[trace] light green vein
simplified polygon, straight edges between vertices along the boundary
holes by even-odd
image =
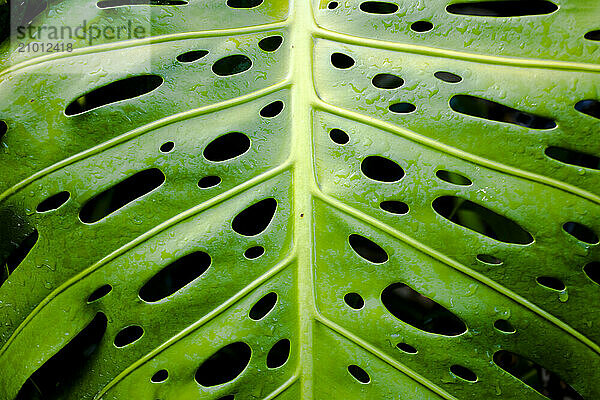
[[[260,286],[269,279],[282,271],[295,260],[295,253],[292,253],[271,269],[259,277],[243,289],[206,315],[171,338],[142,357],[131,364],[112,380],[100,391],[96,395],[93,399],[98,399],[108,392],[108,391],[140,366],[147,362],[168,348],[192,333],[221,314],[248,294]]]
[[[294,374],[294,375],[278,388],[271,393],[262,400],[272,400],[284,392],[294,384],[298,379],[299,378],[298,374]]]
[[[0,350],[0,358],[15,339],[26,327],[29,322],[49,303],[68,288],[78,282],[116,258],[162,232],[186,219],[190,218],[196,215],[261,183],[284,172],[291,167],[292,163],[288,160],[287,162],[277,167],[263,173],[237,186],[179,214],[160,224],[132,240],[114,251],[65,282],[52,292],[37,305],[17,328]]]
[[[67,166],[135,138],[150,131],[184,120],[225,109],[249,102],[261,97],[271,94],[290,85],[289,79],[262,89],[232,99],[195,109],[172,115],[150,123],[123,134],[105,142],[62,160],[39,171],[11,187],[0,194],[0,203],[33,182],[49,174]]]
[[[424,377],[397,361],[375,346],[363,339],[355,335],[349,331],[338,325],[334,322],[319,314],[316,319],[320,323],[354,343],[406,375],[414,380],[447,400],[458,400],[457,398],[448,393],[438,386]]]
[[[334,198],[318,190],[313,195],[333,207],[364,222],[369,224],[391,236],[400,240],[435,259],[463,273],[498,292],[531,311],[552,323],[586,345],[595,352],[600,354],[600,346],[572,327],[558,318],[521,296],[486,276],[469,268],[444,254],[425,245],[413,238],[378,220],[362,212],[357,210]]]
[[[575,186],[562,181],[507,165],[479,156],[473,154],[439,142],[399,126],[379,120],[373,117],[367,116],[329,104],[320,99],[314,102],[314,107],[321,110],[352,120],[362,123],[393,133],[415,142],[444,153],[481,166],[514,176],[556,188],[563,191],[580,197],[600,205],[600,196]]]

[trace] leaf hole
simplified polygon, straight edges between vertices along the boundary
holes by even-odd
[[[32,250],[38,241],[39,237],[38,231],[35,228],[34,230],[21,239],[19,243],[13,249],[3,263],[0,263],[0,265],[5,264],[0,273],[0,286],[8,279],[9,275],[13,273],[20,264],[22,263]],[[11,244],[13,244],[14,240],[11,240]]]
[[[583,400],[585,399],[555,373],[528,359],[520,355],[504,350],[499,350],[493,356],[493,360],[496,365],[523,383],[545,396],[551,399],[562,399]],[[556,384],[550,385],[546,384],[553,381]]]
[[[199,180],[198,185],[201,189],[206,189],[214,187],[219,185],[222,181],[220,177],[216,176],[207,176]]]
[[[360,367],[356,365],[350,365],[346,368],[351,375],[353,377],[359,382],[363,384],[367,384],[371,381],[370,377],[366,371]]]
[[[398,6],[392,3],[379,1],[367,1],[360,4],[360,10],[366,13],[375,14],[390,14],[394,13],[398,11]]]
[[[332,10],[336,9],[339,5],[340,4],[336,1],[333,1],[329,2],[329,3],[327,7],[328,9]]]
[[[58,209],[68,201],[71,195],[68,191],[62,191],[48,198],[43,201],[37,206],[36,211],[40,213],[52,211]]]
[[[577,222],[568,222],[563,225],[563,230],[570,235],[574,237],[578,240],[585,243],[590,244],[598,244],[599,240],[598,235],[590,228],[584,225]]]
[[[416,21],[410,27],[412,31],[420,33],[431,31],[434,27],[434,26],[431,22],[427,21]]]
[[[416,106],[410,103],[406,102],[402,102],[398,103],[394,103],[389,106],[389,111],[399,114],[405,114],[414,112],[416,110]]]
[[[536,282],[543,287],[547,289],[549,289],[557,291],[562,291],[566,289],[565,285],[560,279],[552,277],[546,276],[541,276],[537,278],[536,277]]]
[[[576,110],[580,112],[595,118],[600,119],[600,101],[591,99],[587,99],[589,100],[584,100],[580,101],[574,106]]]
[[[101,286],[97,289],[88,297],[87,302],[88,304],[96,301],[104,297],[110,293],[113,288],[110,284],[106,284]]]
[[[224,396],[216,400],[234,400],[235,398],[235,396],[233,395],[228,395]]]
[[[275,292],[271,292],[261,298],[251,309],[249,313],[249,317],[253,320],[258,321],[264,318],[267,314],[271,312],[277,303],[278,297]]]
[[[450,372],[457,377],[465,381],[473,383],[477,381],[477,375],[471,370],[463,366],[454,364],[450,368]]]
[[[450,105],[453,111],[470,116],[499,122],[508,123],[533,129],[544,130],[556,128],[557,125],[555,121],[551,119],[515,109],[490,100],[468,95],[456,95],[451,98]]]
[[[219,76],[229,76],[239,74],[244,72],[248,70],[252,67],[252,62],[250,58],[244,55],[231,55],[220,59],[215,62],[212,67],[212,71]]]
[[[161,145],[160,150],[163,153],[167,153],[173,150],[175,145],[174,142],[170,141],[169,142],[165,142],[165,143]]]
[[[540,0],[529,0],[525,1],[519,0],[506,0],[502,1],[486,1],[463,3],[452,4],[446,7],[446,11],[452,14],[472,16],[499,17],[518,17],[550,14],[558,10],[558,7],[550,1]]]
[[[70,116],[80,115],[86,112],[118,102],[139,97],[149,93],[157,89],[163,84],[164,80],[161,76],[155,75],[140,75],[116,81],[92,91],[77,98],[68,105],[65,110],[65,115]]]
[[[434,77],[445,82],[450,83],[458,83],[462,81],[462,77],[458,75],[449,72],[443,71],[439,71],[434,73]]]
[[[397,348],[405,353],[410,354],[417,354],[417,352],[418,352],[416,348],[406,343],[398,343],[396,346]]]
[[[187,5],[189,1],[179,0],[101,0],[103,1],[98,1],[97,6],[102,9],[107,8],[119,7],[126,6],[139,6],[143,5],[154,6],[178,6]]]
[[[262,108],[259,115],[265,118],[271,118],[275,117],[281,113],[283,111],[284,107],[284,103],[281,101],[276,101],[269,104]]]
[[[122,348],[131,344],[135,342],[140,339],[144,335],[144,331],[142,327],[137,325],[132,325],[127,327],[126,327],[119,332],[115,337],[114,341],[114,345],[118,348]]]
[[[349,237],[349,243],[352,248],[359,256],[368,261],[375,264],[380,264],[384,263],[389,259],[388,255],[384,249],[371,240],[357,234],[351,234]]]
[[[270,36],[263,39],[259,41],[259,48],[267,52],[273,52],[277,50],[281,45],[283,42],[283,37],[279,35],[273,35],[275,36]]]
[[[248,9],[257,7],[263,3],[263,0],[227,0],[227,5],[232,8],[243,9]]]
[[[494,265],[500,265],[503,263],[502,260],[492,255],[486,254],[478,254],[476,257],[479,261],[485,264]]]
[[[378,88],[383,89],[396,89],[400,87],[404,84],[404,80],[401,78],[395,75],[387,73],[376,74],[372,79],[372,85]]]
[[[151,168],[137,173],[129,177],[91,199],[81,209],[79,215],[81,221],[88,224],[94,223],[102,219],[143,196],[155,190],[165,182],[165,176],[159,169]]]
[[[233,219],[232,226],[233,230],[237,233],[244,236],[255,236],[265,231],[271,222],[275,214],[277,207],[277,201],[273,198],[267,198],[252,205],[242,211]]]
[[[210,53],[206,50],[194,50],[181,54],[177,57],[177,61],[181,62],[182,63],[192,63],[201,59]]]
[[[335,143],[339,145],[343,145],[349,142],[349,138],[348,134],[344,131],[340,129],[335,128],[331,130],[330,129],[329,135],[331,140]]]
[[[600,157],[573,150],[552,146],[545,149],[545,154],[552,159],[562,163],[591,169],[600,170]]]
[[[385,288],[380,296],[383,304],[390,313],[400,320],[416,328],[426,332],[447,336],[457,336],[463,334],[467,329],[466,325],[455,315],[445,308],[429,298],[419,293],[404,283],[395,283]]]
[[[503,319],[499,319],[494,322],[494,328],[503,333],[508,334],[512,334],[516,332],[516,330],[513,326],[508,320]]]
[[[214,162],[222,162],[241,156],[249,150],[251,146],[251,141],[246,135],[240,132],[230,132],[215,139],[210,143],[208,144],[203,153],[204,157],[208,160]]]
[[[151,377],[151,382],[154,383],[161,383],[167,380],[169,376],[169,374],[167,370],[166,369],[162,369],[158,371]]]
[[[271,369],[279,368],[285,364],[289,358],[290,354],[291,345],[289,339],[281,339],[272,347],[267,356],[267,367]]]
[[[436,172],[436,176],[443,181],[455,185],[464,186],[468,186],[472,185],[472,181],[468,178],[458,173],[445,170],[439,170]]]
[[[451,196],[442,196],[434,200],[432,204],[433,209],[441,216],[456,224],[481,234],[498,241],[515,244],[526,245],[533,242],[533,237],[515,222],[480,205],[462,198]]]
[[[597,284],[600,285],[600,262],[596,261],[592,261],[594,262],[587,263],[583,268],[583,270],[587,277]]]
[[[2,139],[7,132],[8,130],[8,126],[6,122],[2,120],[0,120],[0,140]]]
[[[355,60],[351,57],[347,55],[342,53],[336,52],[331,55],[331,63],[335,68],[342,69],[348,69],[355,65]]]
[[[368,178],[376,181],[389,183],[398,181],[405,175],[404,171],[396,162],[380,156],[368,156],[361,162],[361,172]]]
[[[248,249],[244,252],[244,256],[248,259],[252,260],[261,257],[265,252],[265,251],[264,247],[260,246],[255,246]]]
[[[409,211],[409,206],[405,203],[400,201],[392,200],[387,200],[389,201],[384,201],[380,203],[380,208],[385,211],[389,213],[400,215],[406,215]]]
[[[252,352],[250,346],[243,342],[234,342],[222,348],[212,355],[200,365],[195,374],[195,378],[196,382],[205,387],[209,387],[223,384],[234,380],[242,373],[249,364]]]
[[[202,251],[197,251],[186,255],[169,264],[151,278],[142,287],[139,291],[139,297],[146,302],[150,303],[159,301],[171,295],[180,290],[201,276],[210,266],[212,261],[210,255]]]
[[[353,309],[358,310],[362,309],[363,308],[365,304],[364,299],[357,293],[352,293],[354,292],[350,293],[347,293],[344,297],[344,301],[347,305]]]
[[[584,36],[585,39],[593,41],[600,41],[600,30],[595,30],[593,31],[587,32]]]

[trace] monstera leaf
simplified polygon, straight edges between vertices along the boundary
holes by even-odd
[[[0,69],[0,399],[520,399],[600,399],[600,85],[600,2],[587,0],[517,1],[443,0],[330,1],[320,0],[103,0],[21,1],[11,1],[11,24],[26,31],[3,30]],[[51,40],[52,31],[81,27],[87,34]],[[7,23],[9,6],[3,1],[2,18]],[[48,41],[64,47],[41,50]]]

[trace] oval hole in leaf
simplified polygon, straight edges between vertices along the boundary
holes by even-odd
[[[153,168],[136,173],[91,199],[81,209],[79,215],[81,221],[88,224],[94,223],[102,219],[161,186],[165,181],[165,176],[159,169]]]
[[[174,142],[170,141],[169,142],[165,142],[165,143],[161,145],[160,150],[163,153],[167,153],[173,150],[175,145]]]
[[[382,73],[374,76],[372,80],[372,85],[378,88],[383,89],[395,89],[401,87],[404,83],[403,79],[395,75],[387,73]]]
[[[15,246],[3,263],[0,263],[0,266],[3,266],[0,271],[0,286],[5,282],[9,275],[13,273],[18,266],[22,263],[32,250],[39,238],[38,231],[35,229],[22,239],[16,247]],[[11,244],[14,243],[11,239]],[[14,238],[18,240],[20,239]]]
[[[251,146],[251,141],[246,135],[240,132],[230,132],[215,139],[210,143],[208,144],[203,153],[204,157],[208,160],[214,162],[223,162],[240,156],[248,151]]]
[[[557,125],[555,121],[551,119],[515,109],[490,100],[468,95],[456,95],[451,98],[450,105],[453,111],[470,116],[499,122],[508,123],[533,129],[543,130],[556,128]]]
[[[244,252],[244,256],[248,259],[252,260],[261,257],[265,252],[265,251],[264,247],[260,246],[255,246],[248,249]]]
[[[456,224],[479,233],[493,239],[506,243],[518,244],[525,245],[533,242],[533,237],[526,231],[513,221],[482,206],[462,198],[451,196],[443,196],[434,200],[432,204],[435,211],[443,217]]]
[[[281,339],[272,347],[267,356],[267,367],[271,369],[279,368],[285,364],[289,358],[291,346],[289,339]]]
[[[335,143],[341,145],[343,145],[349,142],[349,137],[346,132],[340,129],[334,128],[329,133],[330,139]]]
[[[337,1],[333,1],[329,3],[327,7],[328,7],[328,9],[332,10],[337,8],[339,4]]]
[[[239,234],[245,236],[255,236],[267,229],[275,214],[277,207],[277,201],[273,198],[267,198],[252,205],[239,213],[234,219],[232,223],[233,230]]]
[[[596,31],[591,31],[586,33],[584,36],[585,39],[595,41],[600,41],[600,30],[594,30]]]
[[[575,105],[575,109],[580,112],[598,119],[600,119],[600,101],[591,99],[587,99],[589,100],[584,100],[580,101]]]
[[[368,261],[375,264],[380,264],[384,263],[389,259],[388,255],[384,249],[375,243],[371,240],[357,234],[351,234],[349,237],[349,243],[352,248],[359,256]]]
[[[504,350],[501,350],[494,353],[493,358],[494,363],[517,379],[541,394],[551,399],[561,399],[584,400],[584,398],[556,374],[531,360],[515,353]],[[547,382],[554,382],[555,384],[547,386]]]
[[[342,53],[336,52],[331,55],[331,62],[334,67],[340,69],[348,69],[352,67],[355,63],[354,59],[351,57],[347,55]]]
[[[261,50],[268,52],[273,52],[277,50],[281,45],[283,42],[283,37],[279,35],[273,35],[275,36],[270,36],[263,39],[259,41],[258,45]]]
[[[168,371],[164,369],[157,371],[151,378],[151,382],[155,383],[159,383],[163,382],[167,380],[169,375]]]
[[[8,130],[8,126],[5,121],[1,120],[0,121],[0,139],[2,139],[4,135],[5,135]]]
[[[112,290],[113,289],[111,285],[107,284],[105,284],[97,289],[88,297],[87,302],[87,303],[91,303],[96,301],[104,297],[109,294]]]
[[[404,171],[396,162],[380,156],[368,156],[361,162],[361,170],[366,177],[373,180],[386,183],[399,181],[404,175]]]
[[[417,349],[410,345],[406,343],[398,343],[396,346],[398,349],[408,354],[417,354]]]
[[[413,112],[416,110],[416,106],[410,103],[404,102],[400,102],[402,103],[396,103],[392,104],[389,106],[389,110],[394,113],[404,114]]]
[[[160,87],[164,81],[162,77],[157,75],[140,75],[116,81],[85,94],[76,99],[66,107],[65,112],[66,116],[73,116],[81,114],[97,108],[118,102],[135,98],[149,93]]]
[[[515,333],[516,329],[514,328],[510,322],[504,319],[499,319],[494,322],[494,327],[499,331],[503,333],[510,334]]]
[[[197,251],[182,257],[165,267],[144,284],[139,293],[139,297],[146,302],[157,302],[175,293],[201,276],[211,266],[211,257],[206,253],[201,251]]]
[[[209,52],[205,50],[193,50],[195,51],[191,51],[181,54],[177,57],[177,61],[181,62],[182,63],[191,63],[196,61],[204,57],[209,54]]]
[[[503,1],[484,1],[452,4],[446,7],[446,11],[452,14],[474,16],[501,17],[516,17],[538,15],[544,15],[552,13],[559,9],[558,7],[550,1],[540,0],[529,0],[525,1],[519,0],[505,0]]]
[[[479,254],[475,257],[483,263],[491,265],[500,265],[504,262],[498,258],[492,255],[486,254]]]
[[[119,7],[124,6],[139,6],[143,5],[154,6],[178,6],[187,5],[189,2],[182,0],[101,0],[103,1],[98,1],[97,6],[102,9],[107,8]]]
[[[600,170],[600,157],[599,157],[581,152],[558,147],[549,147],[545,150],[545,154],[549,157],[557,161],[567,164],[591,169]]]
[[[409,206],[405,203],[400,201],[392,200],[388,201],[384,201],[380,203],[380,208],[385,211],[393,214],[402,215],[409,213]]]
[[[434,73],[434,76],[438,79],[448,83],[458,83],[462,81],[462,77],[458,75],[449,72],[443,71],[439,71]]]
[[[50,197],[43,201],[37,206],[36,211],[40,213],[46,212],[58,209],[68,201],[70,197],[70,193],[67,191],[62,191]]]
[[[68,343],[31,375],[18,394],[16,399],[40,399],[39,394],[43,393],[43,399],[53,399],[64,398],[63,390],[74,382],[83,377],[89,369],[88,361],[93,355],[97,349],[105,333],[107,325],[107,317],[99,311],[87,326],[71,339]]]
[[[425,296],[424,296],[403,283],[395,283],[385,288],[381,295],[381,299],[383,304],[390,313],[400,320],[416,328],[426,332],[447,336],[456,336],[464,333],[467,329],[466,325],[459,318],[442,306]]]
[[[552,277],[546,276],[541,276],[535,279],[537,283],[545,288],[557,291],[562,291],[566,289],[565,285],[560,279]]]
[[[224,396],[216,400],[234,400],[235,398],[235,396],[233,395],[228,395]]]
[[[435,175],[440,179],[451,184],[462,186],[470,186],[472,183],[472,181],[466,177],[460,174],[453,172],[445,170],[438,170]]]
[[[261,298],[251,309],[249,313],[249,317],[253,320],[258,321],[265,317],[275,306],[277,302],[278,298],[277,294],[275,292],[271,292]]]
[[[227,5],[232,8],[253,8],[258,6],[262,4],[264,0],[227,0]]]
[[[590,244],[597,244],[599,241],[598,235],[594,231],[588,227],[580,223],[576,222],[568,222],[563,225],[563,230],[570,235],[574,237],[578,240]]]
[[[240,375],[249,364],[252,352],[251,348],[246,343],[240,342],[234,342],[222,348],[208,358],[197,370],[195,374],[195,378],[196,382],[205,387],[220,385],[232,381]]]
[[[600,285],[600,262],[596,261],[592,261],[594,262],[587,263],[583,268],[584,274],[585,272],[586,276],[594,282]]]
[[[411,30],[419,33],[431,31],[434,27],[434,26],[431,22],[427,21],[415,21],[411,26]]]
[[[398,6],[392,3],[379,1],[367,1],[360,4],[360,10],[366,13],[375,14],[390,14],[394,13],[398,10]]]
[[[284,104],[283,102],[278,100],[267,105],[261,109],[260,114],[262,117],[267,118],[272,118],[280,114],[281,112],[284,108]]]
[[[368,384],[370,381],[370,377],[366,371],[360,367],[356,365],[349,365],[347,368],[348,372],[359,382],[363,384]]]
[[[220,184],[221,182],[221,178],[217,176],[208,176],[203,178],[198,182],[198,186],[203,189],[206,189],[214,187]]]
[[[364,306],[364,299],[357,293],[347,293],[344,297],[344,302],[350,307],[356,310],[362,309]]]
[[[476,382],[477,380],[477,375],[471,370],[463,366],[459,365],[452,365],[450,368],[451,373],[463,380],[470,382]]]
[[[135,342],[140,339],[144,335],[144,331],[142,327],[137,325],[131,325],[123,329],[116,335],[114,340],[114,344],[117,348],[121,348],[131,344]]]
[[[252,63],[251,59],[244,55],[231,55],[220,59],[213,64],[212,70],[216,75],[221,76],[229,76],[242,73],[248,70],[252,67]]]

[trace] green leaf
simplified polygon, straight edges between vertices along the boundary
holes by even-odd
[[[13,28],[2,31],[0,83],[0,399],[510,399],[594,399],[600,397],[600,244],[600,115],[598,22],[600,3],[581,0],[523,1],[427,0],[346,1],[224,0],[152,1],[31,1],[7,3],[0,2],[0,14]]]

